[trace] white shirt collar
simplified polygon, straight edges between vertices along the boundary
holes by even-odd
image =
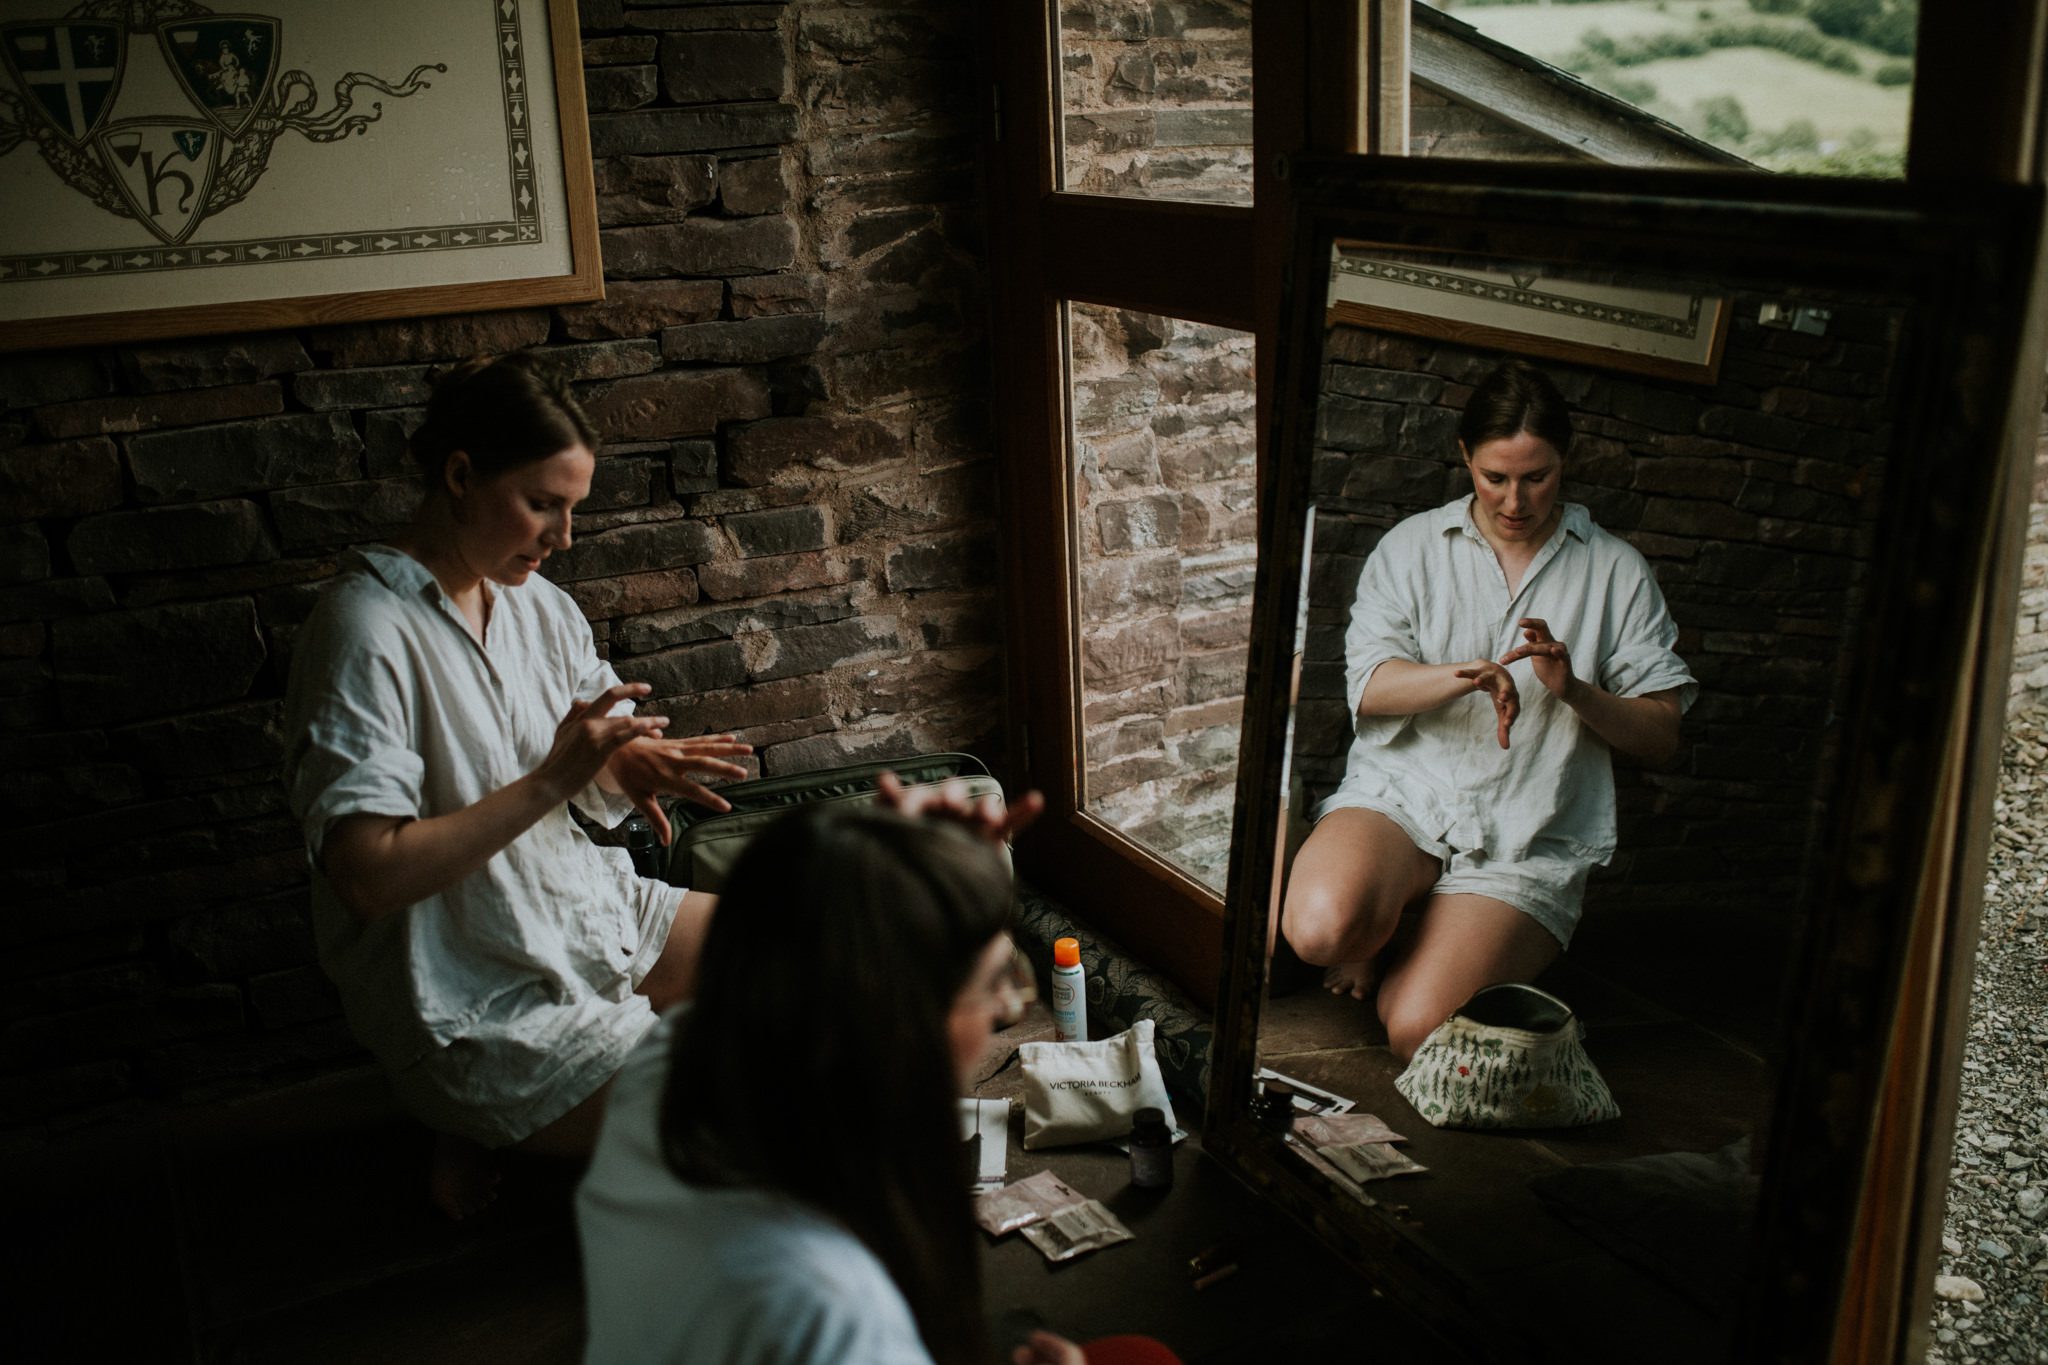
[[[1476,495],[1468,493],[1435,510],[1431,526],[1438,532],[1462,531],[1476,540],[1484,540],[1469,512]],[[1589,512],[1584,505],[1567,502],[1562,504],[1561,525],[1563,530],[1581,542],[1590,541],[1593,524]]]

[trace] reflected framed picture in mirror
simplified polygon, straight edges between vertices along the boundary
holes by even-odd
[[[1339,241],[1334,244],[1328,306],[1329,324],[1437,338],[1515,354],[1572,361],[1669,378],[1709,383],[1715,380],[1731,314],[1726,295],[1658,289],[1636,284],[1601,284],[1577,272],[1548,273],[1537,263],[1468,264],[1376,252],[1367,244]]]
[[[1866,1197],[1872,1143],[1954,716],[1971,672],[1975,593],[2014,567],[1987,553],[2006,514],[2016,376],[2041,367],[2027,312],[2041,227],[2040,195],[2015,188],[1929,194],[1892,186],[1324,157],[1290,167],[1295,223],[1260,549],[1207,1146],[1467,1355],[1507,1361],[1828,1359],[1859,1239],[1910,1210]],[[1411,290],[1400,299],[1359,295],[1359,264]],[[1321,1107],[1289,1128],[1276,1077]],[[1691,347],[1647,358],[1630,325]]]

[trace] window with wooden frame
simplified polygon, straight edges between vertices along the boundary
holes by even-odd
[[[1278,295],[1255,288],[1261,240],[1277,245],[1279,225],[1257,207],[1280,150],[1306,144],[1306,9],[1222,0],[1192,6],[1003,5],[986,19],[993,109],[988,156],[998,421],[1005,467],[1011,715],[1017,769],[1048,796],[1049,812],[1020,852],[1027,874],[1206,1004],[1220,970],[1223,877],[1228,855],[1256,529],[1258,393]],[[1259,95],[1250,76],[1254,51],[1271,94]]]

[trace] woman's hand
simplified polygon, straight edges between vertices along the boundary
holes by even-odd
[[[1555,639],[1542,618],[1524,618],[1519,621],[1526,641],[1501,657],[1501,666],[1530,658],[1537,678],[1553,696],[1576,711],[1578,718],[1613,749],[1655,766],[1673,761],[1679,751],[1681,714],[1680,689],[1672,688],[1631,697],[1618,697],[1575,675],[1568,647]]]
[[[607,713],[620,702],[645,695],[652,689],[646,683],[620,683],[587,702],[572,704],[558,728],[552,748],[532,774],[556,801],[566,800],[593,780],[620,748],[638,738],[659,736],[667,724],[667,717],[631,715],[611,716]]]
[[[324,842],[320,863],[343,906],[364,922],[376,921],[444,891],[475,871],[601,773],[614,755],[637,739],[657,737],[668,721],[660,716],[608,716],[608,712],[621,701],[648,693],[646,684],[620,684],[588,702],[573,704],[558,727],[550,752],[532,772],[455,811],[424,818],[353,814],[335,821]]]
[[[1086,1365],[1086,1358],[1082,1349],[1074,1343],[1047,1331],[1038,1330],[1031,1333],[1024,1344],[1016,1347],[1011,1356],[1012,1365]]]
[[[663,846],[671,842],[672,829],[657,797],[676,795],[721,812],[730,809],[730,803],[695,779],[699,776],[745,778],[748,769],[728,759],[753,753],[753,746],[729,734],[686,738],[637,738],[614,751],[604,769],[619,792],[629,798],[654,826]]]
[[[1501,663],[1481,659],[1455,671],[1455,676],[1468,681],[1473,690],[1487,693],[1492,700],[1496,713],[1498,745],[1504,750],[1508,748],[1510,731],[1520,709],[1518,689],[1512,677]]]
[[[990,842],[1005,843],[1036,820],[1044,808],[1043,796],[1034,789],[1007,806],[1000,797],[991,794],[977,803],[969,798],[967,782],[956,778],[931,786],[907,788],[893,772],[884,771],[876,782],[881,805],[905,815],[954,820]]]
[[[1525,658],[1532,660],[1536,677],[1552,695],[1569,705],[1579,685],[1573,671],[1568,646],[1553,638],[1545,620],[1538,618],[1523,618],[1517,623],[1523,630],[1525,642],[1502,656],[1498,663],[1504,666]]]

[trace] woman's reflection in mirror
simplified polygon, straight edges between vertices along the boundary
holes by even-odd
[[[1325,987],[1363,999],[1374,993],[1392,1050],[1404,1061],[1463,1002],[1485,985],[1534,979],[1570,942],[1589,872],[1615,853],[1616,813],[1610,750],[1656,765],[1674,758],[1697,683],[1674,650],[1678,632],[1644,557],[1561,495],[1573,430],[1564,397],[1540,369],[1510,358],[1480,380],[1459,419],[1459,447],[1473,490],[1445,506],[1408,517],[1386,534],[1362,570],[1345,638],[1346,693],[1355,726],[1342,783],[1312,811],[1314,824],[1288,875],[1280,931],[1303,961],[1326,968]]]

